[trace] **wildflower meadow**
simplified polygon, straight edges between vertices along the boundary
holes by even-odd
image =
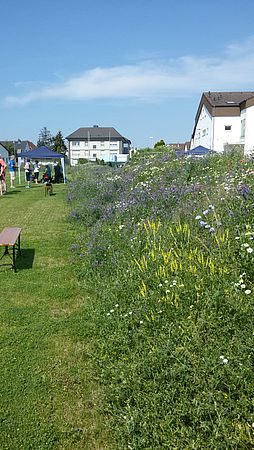
[[[71,211],[69,219],[76,223],[79,234],[72,246],[73,255],[79,262],[79,278],[89,297],[79,322],[80,339],[90,339],[93,344],[89,356],[91,363],[91,374],[100,385],[103,392],[101,410],[108,428],[115,440],[114,450],[138,449],[254,449],[253,319],[254,291],[254,163],[252,159],[241,160],[235,155],[214,155],[201,159],[179,158],[166,149],[138,153],[129,163],[119,168],[88,164],[78,167],[68,190],[68,199]]]

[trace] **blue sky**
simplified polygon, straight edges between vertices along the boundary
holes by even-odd
[[[205,1],[197,0],[129,0],[125,2],[118,0],[32,0],[9,0],[1,3],[1,12],[0,121],[0,140],[29,139],[36,144],[40,130],[45,126],[55,135],[60,129],[65,137],[78,128],[97,124],[101,126],[113,126],[136,146],[145,147],[163,138],[166,142],[184,142],[190,138],[199,101],[203,91],[236,91],[254,90],[254,35],[253,28],[254,0],[241,2],[222,0]]]

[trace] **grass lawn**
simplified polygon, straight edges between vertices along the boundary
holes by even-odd
[[[1,351],[0,377],[1,383],[0,448],[13,450],[30,449],[94,449],[106,450],[108,438],[99,411],[101,394],[93,379],[88,357],[91,344],[80,337],[80,327],[85,327],[85,319],[82,321],[82,310],[85,304],[89,300],[81,288],[76,273],[76,266],[71,256],[70,247],[76,233],[75,227],[67,221],[68,207],[65,201],[66,185],[54,185],[54,195],[45,197],[43,187],[35,184],[29,190],[23,184],[0,198],[0,229],[7,226],[22,227],[21,242],[22,255],[17,260],[18,270],[16,274],[8,267],[0,267],[1,293],[0,327]]]

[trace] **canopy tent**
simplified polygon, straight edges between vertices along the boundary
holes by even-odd
[[[200,145],[188,151],[188,155],[193,156],[205,156],[205,155],[214,153],[214,151],[210,149]]]
[[[18,161],[19,181],[20,184],[20,174],[21,158],[27,158],[35,160],[48,159],[61,159],[61,163],[63,171],[63,175],[64,183],[66,182],[65,172],[64,155],[59,153],[57,153],[45,146],[41,146],[29,151],[21,153],[18,156]]]

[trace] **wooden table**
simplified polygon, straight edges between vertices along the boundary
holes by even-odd
[[[0,234],[0,247],[5,247],[5,249],[4,253],[0,259],[1,259],[6,255],[10,256],[12,262],[8,264],[9,263],[0,264],[1,266],[10,265],[11,265],[15,272],[17,271],[16,264],[16,250],[18,255],[22,254],[21,253],[20,244],[20,240],[21,228],[13,227],[7,227],[9,228],[4,228]],[[12,257],[9,252],[9,251],[9,247],[12,247]]]

